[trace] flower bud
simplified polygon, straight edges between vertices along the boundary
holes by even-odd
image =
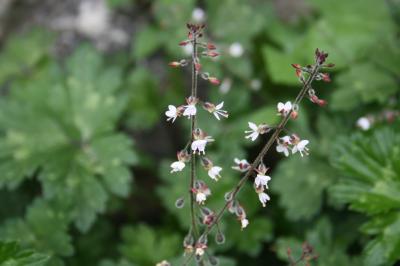
[[[177,152],[177,157],[178,161],[186,162],[190,161],[191,156],[190,155],[187,151],[188,150],[182,150]]]
[[[191,41],[188,40],[184,40],[186,41],[181,41],[179,44],[179,46],[185,46]]]
[[[225,193],[224,197],[225,201],[231,201],[232,200],[233,192],[231,191],[226,193]]]
[[[207,49],[210,50],[215,50],[216,48],[216,46],[214,44],[210,43],[207,44]]]
[[[208,235],[202,234],[199,238],[197,242],[199,244],[206,245],[208,241],[207,236]]]
[[[219,230],[215,236],[215,242],[219,245],[221,245],[225,243],[225,235],[220,231]]]
[[[181,66],[180,62],[174,61],[172,63],[171,61],[168,65],[172,67],[176,68]]]
[[[212,57],[216,57],[220,54],[218,53],[213,51],[209,51],[209,53],[208,51],[206,55]]]
[[[213,164],[211,160],[206,157],[201,157],[201,161],[203,166],[206,170],[210,170],[213,166]]]
[[[210,82],[211,83],[215,85],[219,85],[220,83],[220,81],[215,77],[209,77],[208,79]]]
[[[177,199],[175,203],[175,207],[179,209],[184,207],[184,205],[185,201],[183,197],[181,197]]]

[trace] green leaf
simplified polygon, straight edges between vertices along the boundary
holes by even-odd
[[[119,249],[123,256],[130,261],[139,265],[154,265],[162,260],[176,256],[182,249],[180,236],[161,231],[156,231],[150,227],[145,225],[139,225],[135,227],[125,227],[122,231],[123,244],[121,245]]]
[[[331,184],[332,180],[330,168],[325,164],[314,158],[308,158],[292,157],[280,163],[271,181],[271,190],[279,194],[279,203],[285,210],[286,216],[290,219],[295,221],[303,219],[307,220],[313,217],[320,210],[323,200],[323,191]]]
[[[6,242],[0,241],[0,264],[6,266],[41,266],[46,265],[49,258],[47,255],[41,254],[27,249],[23,249],[17,242]]]
[[[162,40],[160,37],[159,31],[156,28],[152,27],[147,27],[138,33],[134,40],[133,44],[132,55],[135,60],[141,60],[155,52],[158,48],[160,48],[162,44]]]
[[[65,72],[53,64],[49,64],[27,78],[13,84],[10,95],[1,102],[0,128],[4,133],[0,135],[0,142],[3,148],[0,154],[0,168],[4,173],[0,179],[0,185],[15,188],[25,178],[30,177],[35,173],[42,185],[44,198],[50,202],[64,202],[67,206],[65,215],[71,218],[81,231],[87,231],[95,220],[98,213],[103,213],[110,193],[120,196],[127,196],[131,182],[131,178],[128,166],[136,162],[136,156],[132,150],[132,144],[128,136],[115,133],[115,128],[127,101],[117,92],[121,83],[121,69],[113,66],[106,66],[101,56],[89,46],[84,45],[67,60]]]
[[[351,208],[355,210],[370,215],[370,219],[362,228],[363,232],[374,237],[366,246],[364,252],[365,258],[364,265],[388,265],[400,259],[400,235],[399,230],[400,218],[398,211],[400,204],[400,139],[393,129],[383,128],[373,132],[370,136],[359,134],[353,135],[350,139],[346,138],[342,138],[337,142],[334,155],[332,159],[335,165],[346,177],[342,177],[339,183],[332,188],[331,191],[333,198],[342,203],[349,203]]]
[[[50,255],[54,255],[69,256],[73,254],[73,248],[71,244],[71,239],[67,232],[67,228],[69,219],[65,214],[63,210],[65,208],[61,205],[51,205],[40,199],[38,199],[29,207],[25,219],[9,219],[0,229],[1,234],[1,239],[8,240],[16,240],[25,246],[31,247],[38,251],[45,252]]]
[[[9,39],[7,41],[5,45],[2,49],[2,53],[0,55],[0,84],[2,84],[12,75],[21,74],[22,70],[32,67],[35,65],[49,53],[53,38],[51,34],[39,29],[34,29],[26,33],[13,36]]]

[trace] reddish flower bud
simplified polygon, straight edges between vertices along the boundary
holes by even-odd
[[[298,116],[298,112],[296,111],[292,111],[291,115],[290,115],[293,120],[297,118]]]
[[[218,53],[213,51],[209,51],[207,54],[207,56],[214,57],[216,57],[220,54]]]
[[[317,103],[318,105],[322,107],[323,106],[327,105],[328,102],[326,100],[320,99],[319,99]]]
[[[296,69],[301,69],[301,65],[297,64],[292,64],[290,65]]]
[[[209,77],[208,79],[210,82],[211,83],[215,85],[219,85],[220,83],[220,81],[215,77]]]
[[[297,77],[301,77],[302,73],[302,70],[300,69],[296,69],[296,75]]]
[[[331,81],[330,77],[328,73],[321,73],[322,79],[322,80],[326,82],[330,82]]]
[[[174,61],[172,63],[171,61],[168,65],[172,67],[176,68],[180,66],[181,66],[180,62]]]
[[[210,50],[215,50],[216,48],[216,46],[214,44],[210,43],[207,44],[207,49]]]
[[[322,66],[324,67],[331,68],[335,66],[335,64],[331,63],[327,64]]]
[[[181,46],[185,46],[191,41],[187,40],[184,40],[186,41],[182,41],[178,44]]]

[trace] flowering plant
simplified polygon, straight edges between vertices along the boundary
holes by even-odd
[[[299,114],[299,105],[304,97],[308,97],[310,101],[320,106],[328,104],[325,100],[318,98],[312,86],[313,81],[320,80],[330,82],[329,74],[320,72],[322,69],[333,67],[333,64],[325,64],[328,54],[318,49],[315,52],[315,63],[304,67],[297,64],[292,64],[296,71],[296,75],[303,86],[293,103],[290,101],[277,103],[277,115],[282,117],[280,123],[274,127],[264,123],[257,125],[252,122],[247,122],[250,130],[246,130],[245,138],[254,141],[260,136],[273,132],[256,158],[251,164],[245,159],[240,160],[235,158],[235,164],[232,168],[244,174],[235,188],[225,194],[225,204],[219,212],[215,212],[204,206],[207,199],[211,194],[211,190],[204,181],[196,178],[196,155],[200,156],[202,163],[210,178],[216,182],[220,177],[221,167],[215,166],[211,160],[205,156],[205,149],[207,144],[215,140],[196,125],[197,104],[201,102],[204,109],[213,114],[218,121],[222,117],[228,117],[227,111],[223,110],[223,102],[217,105],[201,101],[197,96],[197,79],[199,75],[213,84],[219,84],[219,80],[205,72],[201,72],[202,67],[200,62],[198,48],[203,49],[201,55],[211,57],[218,56],[215,45],[208,43],[203,43],[199,41],[203,34],[204,25],[187,24],[189,30],[188,39],[178,44],[184,46],[190,44],[193,48],[191,58],[169,63],[170,67],[184,67],[190,63],[192,67],[192,83],[191,94],[186,100],[186,105],[177,106],[169,105],[169,110],[165,112],[168,121],[174,122],[177,117],[184,116],[189,118],[191,122],[191,137],[185,148],[177,153],[178,161],[171,163],[171,173],[181,171],[189,161],[191,168],[189,194],[190,192],[191,227],[184,241],[185,252],[188,256],[187,264],[194,256],[199,265],[203,265],[206,260],[213,265],[217,262],[216,258],[206,252],[208,241],[208,235],[216,224],[217,229],[216,240],[217,244],[224,244],[225,237],[218,224],[225,210],[235,215],[240,222],[242,230],[250,224],[245,209],[236,198],[246,181],[254,176],[254,188],[263,207],[265,207],[270,198],[266,191],[271,178],[267,173],[269,169],[263,162],[265,156],[274,143],[276,143],[276,151],[286,155],[299,153],[302,157],[309,154],[308,140],[302,139],[296,134],[292,133],[281,137],[283,131],[290,132],[285,128],[290,119],[295,120]],[[201,216],[200,223],[205,226],[203,231],[200,235],[196,217],[198,211]],[[178,208],[183,207],[184,196],[175,201]]]

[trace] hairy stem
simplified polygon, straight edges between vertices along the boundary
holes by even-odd
[[[250,169],[246,173],[237,184],[232,192],[231,199],[225,203],[223,207],[218,213],[214,222],[209,225],[205,230],[203,234],[207,235],[211,230],[219,221],[222,217],[229,204],[234,200],[241,189],[257,167],[259,165],[266,154],[277,139],[289,120],[293,110],[290,111],[282,120],[276,128],[274,132],[262,149],[256,158],[251,165]],[[312,72],[309,76],[306,81],[303,81],[303,86],[301,90],[294,101],[294,105],[298,105],[304,97],[309,89],[311,84],[315,78],[319,71],[321,66],[318,64],[316,64]]]

